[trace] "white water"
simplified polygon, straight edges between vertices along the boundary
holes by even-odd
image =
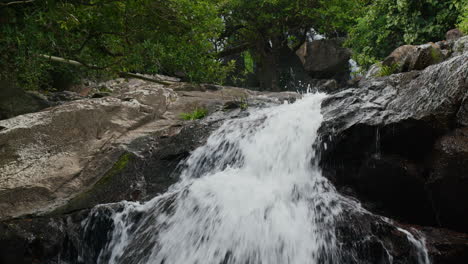
[[[338,245],[335,237],[334,220],[342,211],[341,203],[343,199],[323,176],[316,162],[316,154],[313,146],[317,139],[317,131],[322,121],[320,110],[323,94],[310,94],[295,103],[253,110],[248,117],[227,121],[210,136],[206,144],[194,151],[186,163],[179,183],[171,187],[169,192],[143,204],[126,202],[123,211],[113,215],[114,229],[110,243],[101,253],[99,259],[100,263],[177,264],[278,264],[337,263]]]

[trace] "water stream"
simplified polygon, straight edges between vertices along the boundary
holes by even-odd
[[[106,246],[99,254],[98,263],[180,264],[273,264],[340,263],[340,254],[335,231],[335,220],[343,212],[343,205],[351,205],[358,210],[363,210],[358,204],[342,197],[321,173],[315,148],[318,138],[317,132],[322,122],[320,106],[325,94],[308,94],[294,103],[259,109],[251,109],[247,117],[228,120],[209,137],[205,145],[195,150],[184,164],[179,181],[168,192],[145,203],[122,202],[123,208],[112,215],[113,229]],[[409,239],[424,249],[424,244],[407,232]],[[420,263],[429,263],[427,252],[421,257]],[[90,224],[85,221],[84,226]]]

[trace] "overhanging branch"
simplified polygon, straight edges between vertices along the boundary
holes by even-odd
[[[93,65],[88,65],[78,61],[55,56],[40,54],[37,56],[42,57],[56,62],[63,63],[75,66],[91,68],[92,69],[104,69]],[[166,85],[171,85],[171,83],[161,80],[155,78],[151,78],[140,74],[125,72],[118,72],[118,75],[122,77],[139,79],[147,81]]]
[[[31,3],[35,1],[36,0],[26,0],[24,1],[16,1],[4,3],[0,3],[0,6],[8,6],[18,4],[22,4]]]
[[[240,53],[247,50],[252,47],[252,44],[248,43],[246,43],[230,48],[226,49],[218,53],[216,57],[221,58],[236,54]]]

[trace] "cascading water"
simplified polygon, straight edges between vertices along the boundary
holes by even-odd
[[[246,117],[227,121],[210,136],[206,144],[194,151],[185,163],[179,182],[166,193],[146,203],[123,202],[123,208],[112,215],[113,229],[109,241],[98,257],[97,263],[212,264],[267,264],[342,263],[335,230],[335,220],[342,212],[345,204],[363,211],[358,205],[339,195],[327,179],[323,177],[318,166],[314,144],[317,144],[317,133],[322,121],[320,106],[325,94],[308,94],[295,103],[254,110]],[[82,224],[89,229],[89,220]],[[424,258],[422,263],[429,262]]]

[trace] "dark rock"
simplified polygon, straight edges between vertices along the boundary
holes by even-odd
[[[457,124],[457,112],[459,121],[464,112],[459,110],[467,90],[468,62],[468,53],[438,64],[430,66],[424,70],[397,74],[379,78],[364,79],[360,81],[359,88],[351,88],[332,95],[323,102],[322,109],[324,120],[321,130],[323,136],[322,166],[325,174],[339,186],[351,187],[367,208],[406,222],[429,225],[440,225],[462,231],[466,230],[468,218],[463,212],[468,212],[468,203],[454,202],[450,195],[433,196],[426,186],[430,175],[438,175],[434,170],[443,175],[447,175],[453,169],[466,167],[460,160],[466,158],[462,152],[455,152],[459,160],[457,165],[452,164],[447,167],[437,165],[433,167],[432,163],[438,164],[433,158],[432,152],[437,153],[434,144],[444,135],[450,133]],[[453,187],[454,194],[459,192],[455,184],[463,179],[463,174],[459,171],[455,181],[449,180],[449,185],[444,185],[443,181],[454,178],[443,176],[440,187],[446,192],[451,192],[449,186]],[[438,221],[436,216],[446,220],[454,215],[446,210],[455,207],[454,213],[460,218],[449,221]],[[432,204],[439,205],[441,212],[434,211]]]
[[[424,232],[427,247],[430,254],[431,259],[432,263],[455,264],[468,263],[468,234],[464,233],[458,233],[444,229],[428,228],[427,227],[420,230]]]
[[[57,264],[61,263],[80,264],[106,263],[109,257],[104,249],[111,239],[112,231],[115,227],[112,217],[115,213],[123,210],[124,203],[118,203],[99,206],[91,210],[86,210],[58,217],[48,217],[19,219],[0,222],[0,259],[2,264],[33,263]],[[465,263],[468,258],[468,235],[434,228],[402,225],[364,211],[357,211],[350,208],[356,205],[347,204],[335,223],[335,229],[338,248],[338,254],[332,257],[335,263],[349,264],[356,263],[374,264],[379,263],[397,264],[420,263],[424,256],[424,252],[409,240],[409,235],[420,241],[424,239],[428,249],[428,254],[433,264],[446,264]],[[137,226],[143,218],[140,212],[130,212],[126,217]],[[168,211],[171,207],[172,199],[168,199],[163,206]],[[132,261],[133,256],[126,256],[125,261]]]
[[[427,182],[427,187],[435,210],[437,214],[437,219],[441,225],[453,229],[468,232],[468,191],[468,127],[462,129],[458,129],[438,139],[434,147],[433,155],[431,163],[432,165],[430,176]]]
[[[453,41],[458,39],[462,37],[463,35],[463,33],[458,29],[450,29],[446,34],[446,40],[449,41]]]
[[[69,91],[61,91],[59,92],[54,92],[49,95],[47,97],[49,101],[56,103],[60,103],[72,101],[82,99],[86,97],[82,96],[75,92]]]
[[[420,164],[414,164],[410,161],[404,159],[397,155],[390,155],[386,156],[375,154],[363,162],[360,169],[354,177],[352,184],[356,186],[357,191],[362,195],[366,197],[366,200],[375,201],[379,203],[374,209],[377,211],[384,209],[389,216],[396,216],[403,219],[408,222],[424,224],[435,224],[435,219],[430,202],[425,193],[425,180],[422,176],[424,175]]]
[[[5,81],[0,81],[0,120],[5,119],[11,118],[23,114],[37,112],[41,110],[51,106],[53,104],[47,100],[47,98],[39,93],[35,92],[28,91],[24,91],[20,88],[16,87],[12,84]]]
[[[321,79],[335,79],[338,81],[346,81],[349,77],[349,60],[351,55],[350,51],[342,46],[342,39],[325,39],[323,40],[316,40],[312,42],[307,42],[298,50],[297,54],[303,63],[305,69],[312,78]]]
[[[112,94],[108,92],[97,92],[95,93],[90,97],[95,98],[102,98],[108,96],[109,96]]]
[[[467,91],[464,97],[459,110],[457,114],[457,123],[461,126],[468,126],[468,91]]]

